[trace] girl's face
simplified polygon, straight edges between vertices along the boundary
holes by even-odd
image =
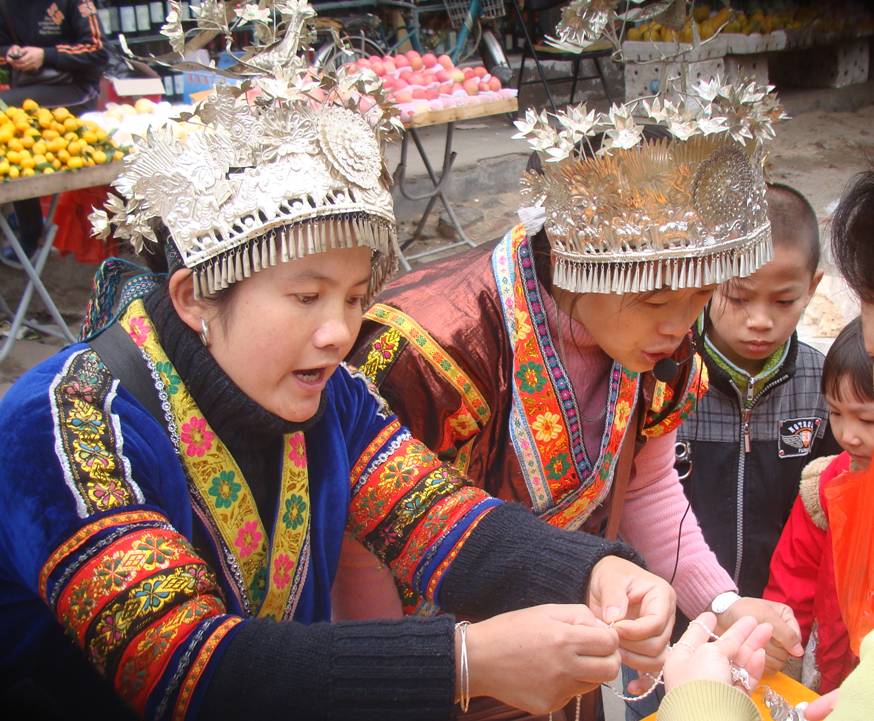
[[[225,306],[197,301],[191,303],[209,324],[210,351],[219,365],[244,393],[267,410],[288,421],[301,422],[311,418],[319,407],[321,395],[331,375],[351,349],[362,322],[363,304],[371,277],[371,253],[367,247],[333,250],[280,264],[254,274],[240,283]],[[196,331],[200,329],[196,312],[188,319],[179,314]]]
[[[712,295],[714,286],[673,291],[668,289],[646,294],[574,294],[555,288],[553,294],[560,308],[583,324],[604,352],[629,370],[640,372],[652,370],[658,361],[673,354]]]
[[[837,393],[825,395],[830,413],[829,421],[833,433],[840,446],[851,455],[853,470],[862,470],[867,468],[874,453],[874,401],[861,398],[857,395],[849,378],[845,377],[840,380]]]

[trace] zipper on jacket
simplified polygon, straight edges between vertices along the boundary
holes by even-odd
[[[735,584],[739,586],[739,581],[742,568],[744,552],[744,523],[745,519],[744,508],[745,470],[746,455],[751,452],[751,445],[750,422],[753,408],[760,398],[770,389],[786,380],[789,376],[785,374],[779,378],[773,379],[764,386],[758,394],[753,395],[754,385],[750,382],[747,388],[746,397],[744,398],[734,381],[730,381],[737,394],[741,410],[741,431],[738,467],[736,504],[737,502],[737,512],[736,563],[733,578]]]

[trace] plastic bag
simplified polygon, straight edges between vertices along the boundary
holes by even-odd
[[[861,642],[865,635],[874,628],[874,463],[867,470],[848,474],[838,483],[824,489],[832,540],[837,594],[842,616],[848,630],[851,647],[855,655],[859,656]]]

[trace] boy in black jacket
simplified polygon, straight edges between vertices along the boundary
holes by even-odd
[[[695,413],[679,428],[677,465],[688,497],[708,544],[734,579],[742,596],[761,596],[767,582],[770,559],[797,494],[802,467],[814,458],[840,452],[828,426],[828,408],[819,388],[823,354],[798,340],[795,329],[821,278],[819,234],[815,212],[800,193],[784,185],[770,185],[767,196],[774,246],[774,259],[749,278],[735,280],[718,289],[697,328],[698,347],[709,371],[710,389]]]
[[[43,106],[52,108],[66,106],[78,114],[91,109],[98,95],[100,77],[108,61],[94,3],[90,0],[30,0],[19,2],[0,0],[0,64],[10,68],[11,89],[0,92],[0,100],[11,106],[20,106],[28,97]],[[21,245],[27,255],[33,255],[42,232],[43,223],[40,205],[37,199],[15,202],[15,208],[21,230]],[[9,265],[19,265],[11,248],[3,248],[0,258]]]

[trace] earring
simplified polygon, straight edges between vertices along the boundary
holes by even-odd
[[[199,336],[200,340],[205,347],[209,347],[210,343],[209,336],[209,327],[207,321],[203,318],[200,319],[201,329]]]

